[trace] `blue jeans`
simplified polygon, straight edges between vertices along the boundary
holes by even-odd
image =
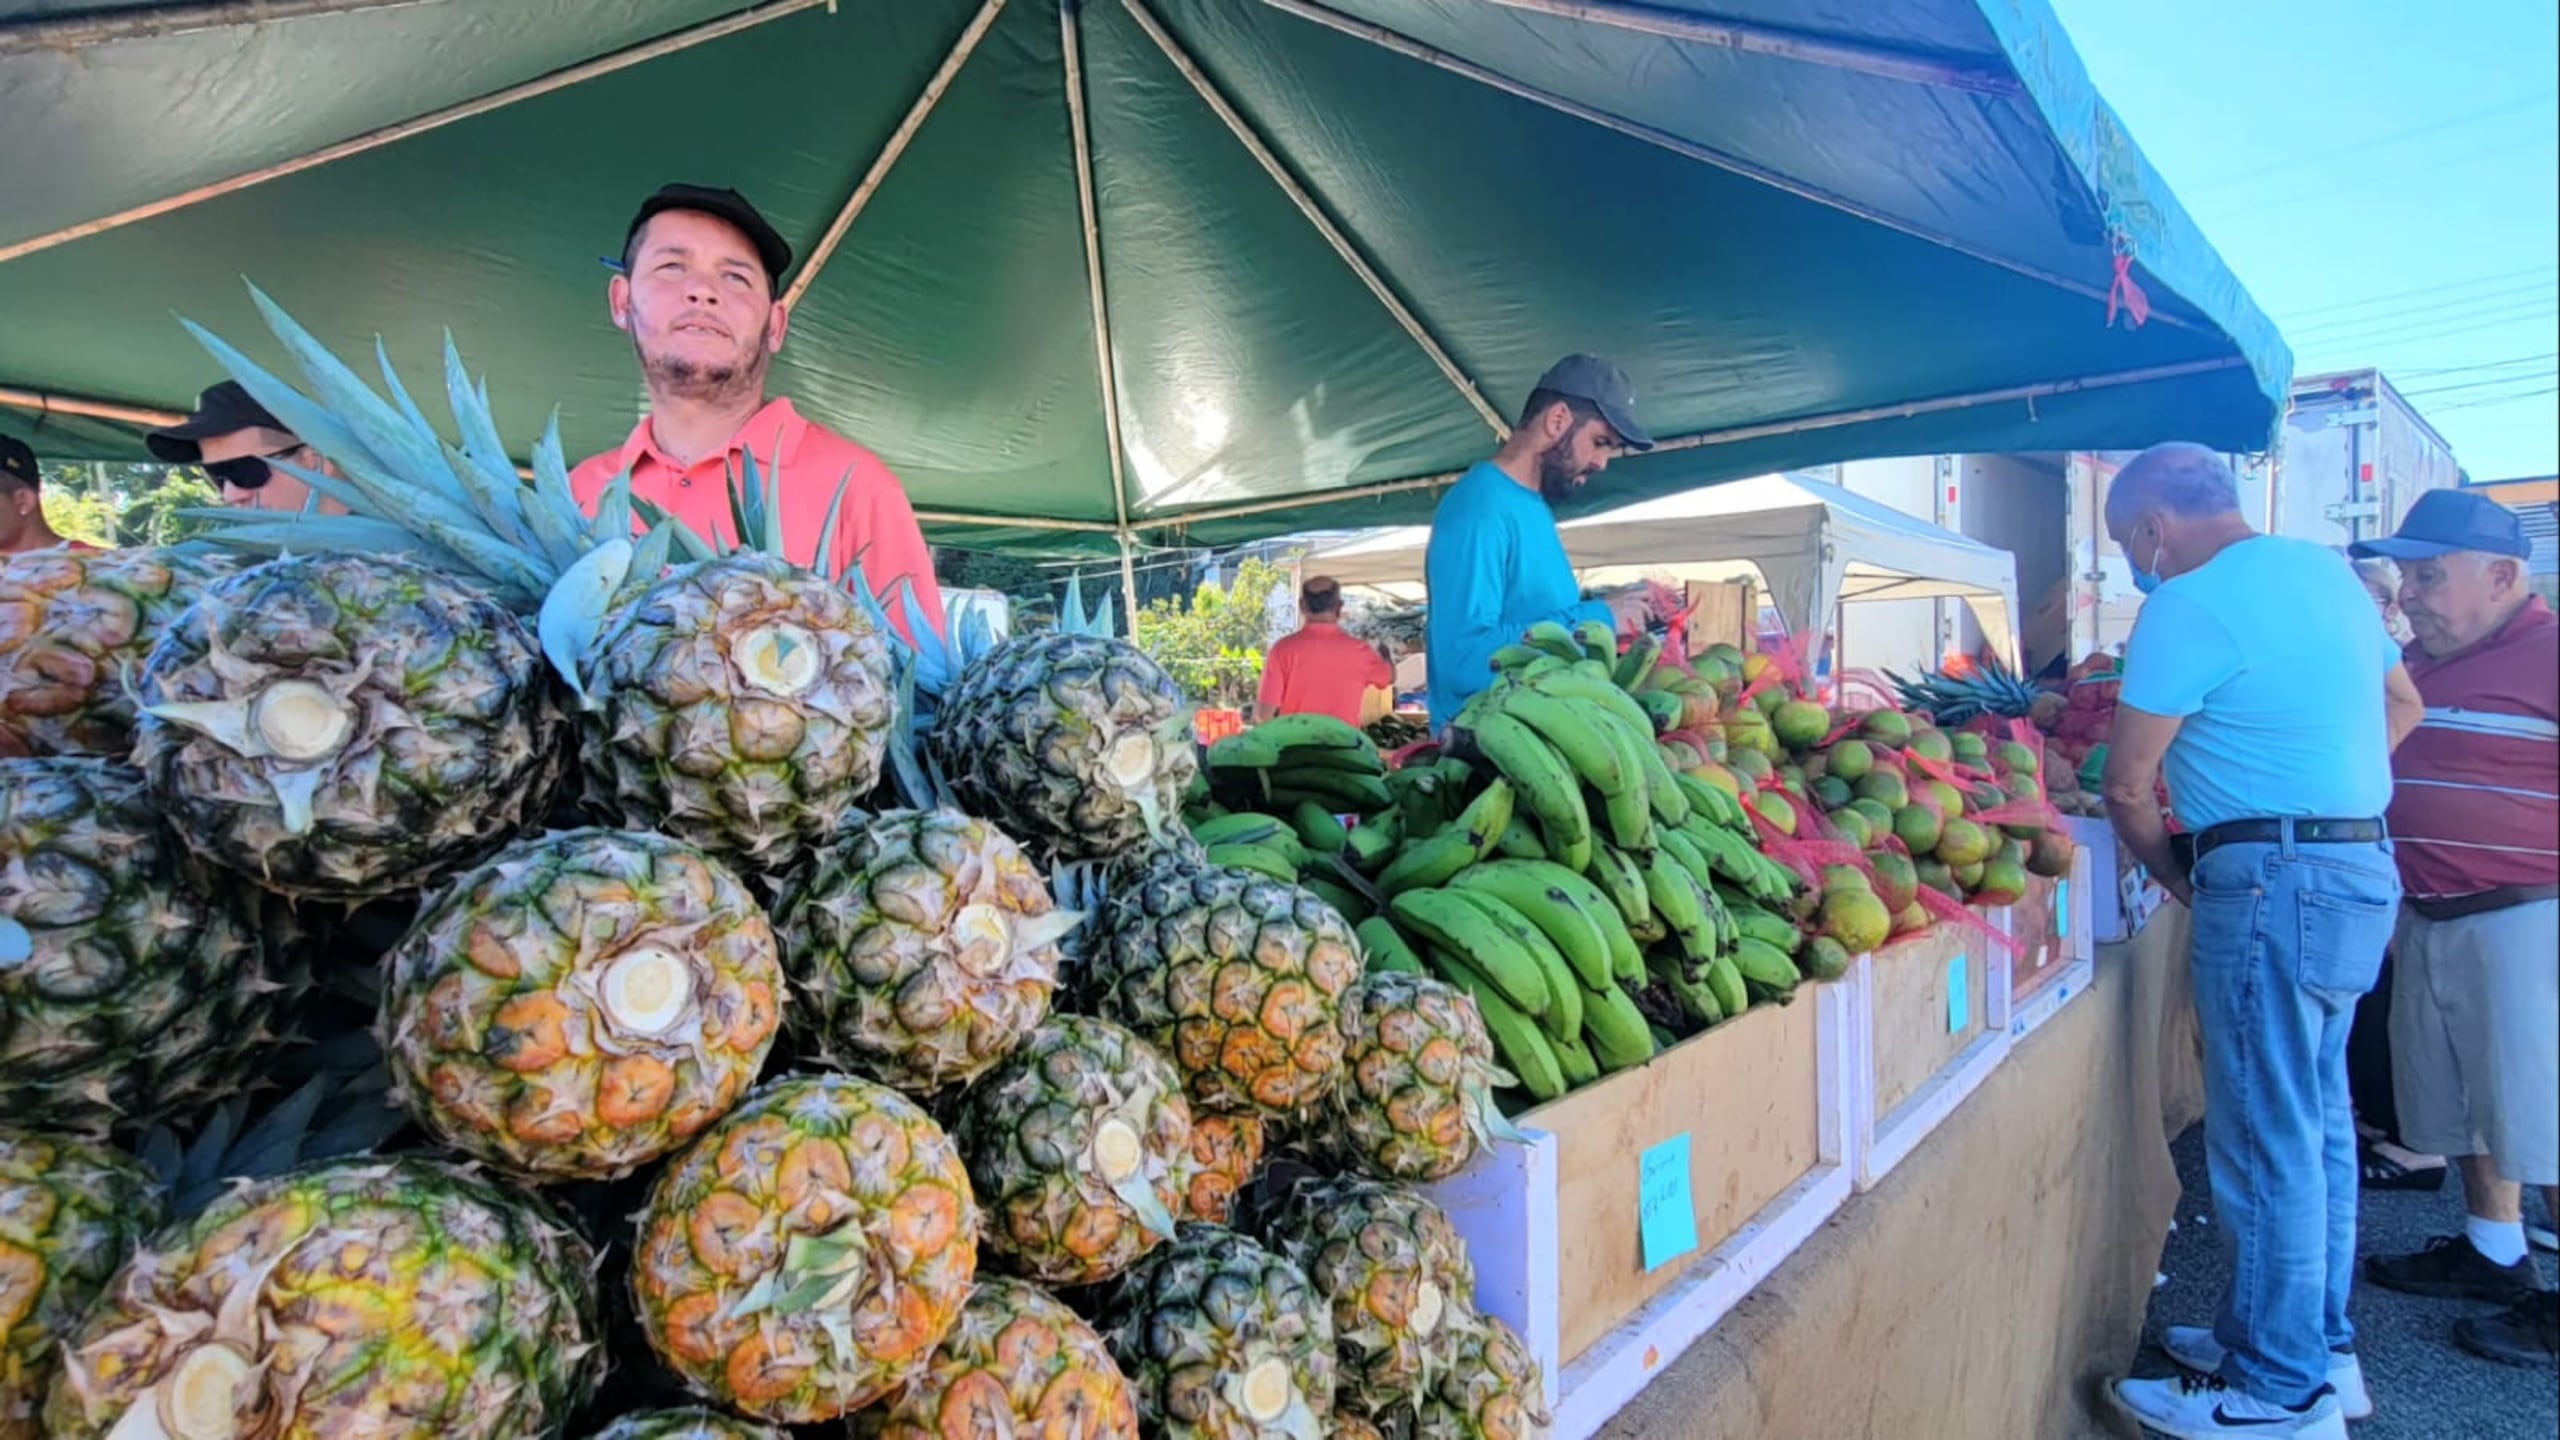
[[[2204,1050],[2207,1109],[2206,1147],[2216,1220],[2232,1265],[2232,1281],[2213,1331],[2227,1353],[2221,1375],[2245,1394],[2283,1406],[2306,1404],[2325,1384],[2329,1352],[2352,1350],[2354,1334],[2345,1311],[2354,1268],[2359,1173],[2345,1062],[2346,1043],[2357,1000],[2374,985],[2393,929],[2400,886],[2390,844],[2294,845],[2288,831],[2285,843],[2227,845],[2208,851],[2192,873],[2194,990]]]

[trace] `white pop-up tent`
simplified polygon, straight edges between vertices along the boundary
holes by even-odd
[[[1966,602],[1993,652],[2017,663],[2015,558],[2008,552],[1929,524],[1828,482],[1792,475],[1768,475],[1685,492],[1565,523],[1559,530],[1569,557],[1585,585],[1621,584],[1639,578],[1712,581],[1753,570],[1791,631],[1801,636],[1829,632],[1839,604],[1860,601],[1953,598]],[[1342,583],[1418,598],[1421,591],[1428,526],[1382,530],[1305,558],[1306,574],[1330,574]]]

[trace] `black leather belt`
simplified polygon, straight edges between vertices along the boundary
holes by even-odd
[[[2281,844],[2285,826],[2290,823],[2296,844],[2375,844],[2387,838],[2387,828],[2381,819],[2302,818],[2288,821],[2271,818],[2228,821],[2208,828],[2193,837],[2191,864],[2213,850],[2229,844]]]

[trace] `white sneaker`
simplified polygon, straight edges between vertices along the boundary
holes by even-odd
[[[2217,1376],[2188,1373],[2168,1378],[2119,1380],[2114,1387],[2118,1399],[2141,1424],[2178,1440],[2216,1440],[2220,1437],[2284,1437],[2288,1440],[2346,1440],[2348,1432],[2336,1394],[2326,1387],[2302,1410],[2287,1410],[2230,1388]]]
[[[2226,1352],[2215,1338],[2209,1326],[2169,1326],[2164,1333],[2162,1347],[2181,1367],[2206,1376],[2219,1372]],[[2338,1396],[2344,1419],[2357,1422],[2372,1417],[2374,1405],[2356,1354],[2331,1352],[2327,1380]]]

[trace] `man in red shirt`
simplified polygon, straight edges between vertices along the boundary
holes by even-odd
[[[733,191],[671,183],[645,201],[627,231],[620,272],[608,284],[612,323],[631,337],[651,406],[621,447],[586,459],[571,472],[572,492],[590,509],[618,473],[631,472],[633,497],[653,503],[707,538],[734,540],[727,481],[750,453],[776,484],[786,557],[837,576],[858,557],[862,578],[904,634],[903,581],[938,632],[945,619],[926,544],[903,489],[883,462],[866,448],[801,417],[787,398],[766,399],[766,373],[788,334],[789,314],[777,291],[794,258],[789,245],[744,197]],[[843,494],[831,556],[814,555],[840,488]]]
[[[1327,713],[1355,726],[1363,723],[1369,691],[1393,688],[1393,668],[1379,652],[1341,629],[1342,598],[1338,582],[1327,576],[1308,578],[1301,590],[1302,627],[1273,645],[1266,658],[1255,715],[1256,722],[1291,713]]]
[[[2560,1353],[2560,1298],[2538,1283],[2522,1223],[2522,1186],[2539,1186],[2552,1213],[2560,1215],[2560,620],[2527,587],[2528,544],[2517,515],[2474,493],[2437,489],[2419,498],[2394,537],[2355,544],[2354,553],[2392,558],[2402,566],[2401,607],[2416,637],[2408,667],[2426,707],[2421,725],[2394,755],[2395,796],[2387,816],[2404,885],[2391,1006],[2394,1088],[2403,1133],[2412,1148],[2458,1157],[2469,1215],[2464,1237],[2442,1237],[2415,1255],[2369,1258],[2367,1277],[2385,1287],[2426,1296],[2513,1302],[2507,1313],[2457,1321],[2456,1342],[2489,1359],[2539,1367]]]

